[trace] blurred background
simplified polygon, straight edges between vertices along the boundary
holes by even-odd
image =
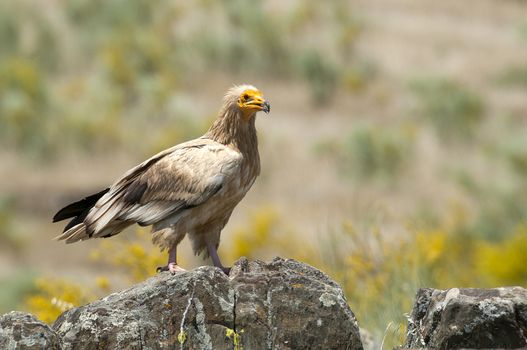
[[[9,0],[0,2],[0,312],[17,309],[33,312],[49,323],[61,312],[152,276],[167,257],[150,244],[148,229],[132,228],[111,240],[95,240],[67,246],[51,239],[62,231],[63,224],[51,224],[52,215],[64,205],[106,187],[128,169],[162,149],[203,134],[214,119],[225,91],[235,83],[252,83],[272,102],[272,113],[257,117],[263,172],[224,230],[219,254],[230,265],[241,256],[265,260],[277,255],[302,260],[322,269],[342,285],[360,324],[378,344],[385,338],[385,346],[400,344],[415,293],[419,287],[489,287],[527,284],[527,26],[527,2],[510,0],[448,1],[396,0],[271,1],[245,0],[212,1],[86,0]],[[188,269],[209,263],[193,256],[186,239],[180,249],[181,265]]]

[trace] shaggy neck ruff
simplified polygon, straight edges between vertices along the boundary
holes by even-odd
[[[205,136],[217,142],[234,147],[244,154],[251,155],[258,152],[257,134],[255,124],[255,119],[256,113],[252,113],[249,117],[244,116],[234,101],[230,101],[232,102],[223,107],[220,111],[219,115]]]
[[[252,184],[260,172],[260,159],[258,149],[258,143],[255,125],[255,113],[249,116],[244,116],[238,107],[235,103],[225,105],[220,111],[219,116],[208,131],[204,136],[208,138],[237,150],[243,155],[244,172],[242,182],[246,184]]]

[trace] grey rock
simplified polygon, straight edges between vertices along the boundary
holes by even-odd
[[[424,288],[418,291],[412,313],[408,323],[408,331],[405,347],[410,348],[417,348],[421,347],[443,349],[468,348],[521,348],[527,346],[527,290],[520,287],[506,287],[491,289],[454,288],[447,290],[439,290]]]
[[[60,344],[60,340],[56,333],[47,325],[30,314],[16,311],[13,311],[0,316],[0,349],[7,350],[15,349],[26,350],[57,350],[61,349]]]
[[[62,338],[62,349],[264,349],[362,349],[357,322],[347,303],[340,287],[325,274],[305,264],[292,260],[274,259],[271,263],[242,259],[237,262],[228,277],[216,268],[208,266],[174,275],[162,273],[125,291],[115,293],[93,303],[67,311],[58,318],[52,327]]]

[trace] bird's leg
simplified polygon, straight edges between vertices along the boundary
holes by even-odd
[[[178,265],[177,264],[177,247],[170,248],[169,251],[168,264],[165,266],[159,267],[157,268],[157,272],[166,271],[170,271],[173,275],[177,272],[181,272],[186,271]]]
[[[208,252],[213,262],[214,266],[215,266],[221,269],[225,274],[229,275],[231,268],[229,267],[224,267],[220,260],[219,256],[215,247],[211,242],[207,242],[207,246]]]
[[[177,264],[177,247],[173,247],[173,248],[169,250],[168,266],[168,270],[173,274],[177,273],[175,272],[179,272],[186,271],[178,265]]]

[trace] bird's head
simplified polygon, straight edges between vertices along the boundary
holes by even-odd
[[[239,147],[246,147],[243,145],[253,145],[250,147],[257,147],[255,124],[255,114],[261,110],[268,114],[270,110],[270,105],[261,92],[255,87],[251,85],[236,85],[229,89],[224,97],[222,106],[219,112],[218,117],[212,125],[206,135],[209,138],[224,144],[235,144]]]
[[[243,118],[247,120],[258,111],[263,111],[268,114],[270,110],[270,105],[268,101],[264,99],[263,94],[255,87],[251,85],[241,85],[239,86],[235,86],[228,91],[226,98],[231,104],[235,108],[239,109]]]

